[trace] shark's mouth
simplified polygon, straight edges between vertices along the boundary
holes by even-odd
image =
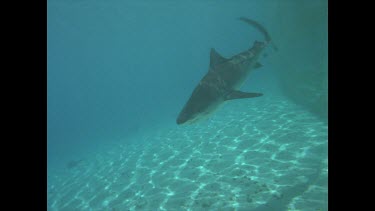
[[[202,119],[202,115],[200,114],[196,115],[195,117],[185,120],[184,121],[182,117],[181,119],[181,117],[177,119],[177,124],[182,125],[190,125],[199,121]]]
[[[200,120],[201,119],[201,115],[199,114],[195,116],[195,117],[184,120],[183,119],[182,117],[178,118],[177,120],[177,124],[182,125],[189,125],[194,123]]]
[[[213,111],[215,111],[225,103],[223,102],[222,102],[218,104],[210,107],[210,108],[205,111],[198,114],[192,118],[188,120],[183,123],[180,124],[183,124],[190,125],[197,122],[201,122],[210,118],[215,112]]]

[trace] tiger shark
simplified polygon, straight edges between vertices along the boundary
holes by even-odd
[[[216,110],[226,101],[236,99],[260,97],[264,94],[260,93],[244,92],[237,90],[242,86],[250,72],[254,69],[260,68],[262,66],[258,61],[264,49],[271,43],[276,51],[277,47],[272,43],[269,35],[265,28],[257,22],[253,20],[244,17],[240,17],[239,20],[243,21],[259,30],[265,36],[265,41],[255,41],[252,47],[247,50],[236,55],[230,58],[225,58],[218,53],[214,48],[211,48],[210,55],[210,62],[209,69],[205,76],[200,81],[193,91],[189,99],[186,103],[179,115],[176,121],[177,125],[193,123],[199,120],[206,118]]]

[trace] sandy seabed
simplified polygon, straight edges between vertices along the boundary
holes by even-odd
[[[107,210],[112,211],[137,210],[255,210],[281,211],[286,210],[319,211],[328,210],[328,149],[328,133],[326,124],[301,107],[282,97],[263,96],[259,98],[231,101],[222,106],[209,120],[197,124],[170,128],[163,128],[145,135],[145,139],[130,145],[125,143],[114,146],[112,150],[98,153],[84,160],[73,169],[48,170],[47,209],[51,211],[58,210]]]

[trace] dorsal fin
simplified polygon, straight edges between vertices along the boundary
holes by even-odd
[[[222,56],[213,48],[211,48],[210,55],[210,67],[213,67],[219,64],[226,62],[229,59],[227,59]]]

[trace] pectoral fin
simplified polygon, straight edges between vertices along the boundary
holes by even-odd
[[[226,100],[238,99],[245,98],[249,98],[258,97],[264,95],[261,93],[251,93],[243,92],[235,90],[231,92],[226,96]]]

